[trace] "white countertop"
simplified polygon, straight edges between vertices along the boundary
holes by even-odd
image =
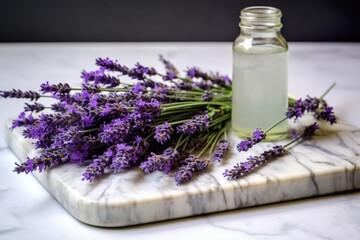
[[[0,121],[0,239],[82,239],[169,239],[230,239],[357,239],[360,235],[360,192],[346,193],[237,210],[124,228],[100,228],[89,226],[79,222],[66,212],[62,207],[32,176],[18,175],[12,172],[16,158],[7,147],[3,137],[3,128],[5,120],[18,114],[22,109],[22,100],[1,100],[0,111],[2,117]],[[13,88],[38,90],[41,83],[47,81],[52,83],[65,82],[79,84],[82,69],[90,70],[95,68],[94,61],[97,57],[110,57],[130,66],[136,61],[162,69],[157,55],[162,54],[182,70],[187,66],[198,66],[205,70],[216,70],[231,75],[231,43],[69,43],[63,44],[53,43],[51,44],[0,44],[0,90],[9,90]],[[337,82],[337,86],[326,97],[329,104],[333,106],[338,117],[360,128],[360,43],[290,43],[289,91],[298,96],[319,96],[332,82]]]

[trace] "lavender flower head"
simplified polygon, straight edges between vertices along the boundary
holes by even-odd
[[[35,123],[36,120],[34,119],[32,115],[30,115],[27,117],[26,118],[25,112],[21,112],[18,117],[18,119],[14,120],[13,120],[11,129],[13,130],[14,129],[18,127],[26,126],[30,126]]]
[[[146,173],[150,173],[154,171],[162,171],[166,173],[167,175],[171,170],[172,168],[178,164],[179,152],[173,148],[169,147],[163,153],[163,154],[158,155],[154,153],[151,153],[151,156],[145,161],[141,163],[140,168]]]
[[[32,112],[36,112],[36,113],[40,112],[45,109],[45,106],[42,104],[35,102],[36,103],[32,104],[25,103],[26,106],[24,108],[25,113],[27,111]]]
[[[333,108],[328,106],[325,100],[311,97],[307,96],[308,97],[304,100],[300,99],[296,101],[294,106],[288,108],[286,113],[285,114],[288,119],[294,118],[294,121],[298,120],[297,119],[302,117],[305,112],[313,112],[315,116],[316,119],[321,119],[330,122],[330,124],[332,124],[336,123],[336,118],[333,111]]]
[[[202,101],[210,101],[212,100],[214,95],[213,91],[211,91],[207,90],[201,97],[202,97]]]
[[[161,54],[160,57],[160,61],[164,64],[166,71],[166,75],[162,78],[165,80],[172,80],[178,76],[179,72],[173,64],[162,56]]]
[[[261,129],[257,128],[253,133],[253,135],[250,139],[250,137],[248,137],[244,140],[241,141],[237,146],[238,151],[240,152],[245,151],[245,152],[249,150],[251,148],[256,144],[260,142],[261,141],[266,138],[266,134]]]
[[[321,128],[319,126],[316,122],[310,125],[305,127],[303,134],[301,136],[302,140],[310,139],[314,134],[315,131]]]
[[[130,69],[128,75],[130,77],[134,79],[142,80],[146,79],[146,75],[153,76],[151,75],[156,75],[157,72],[156,71],[154,68],[150,68],[142,66],[140,63],[136,63],[135,68]]]
[[[41,95],[37,92],[31,91],[26,91],[24,92],[20,90],[16,90],[14,89],[11,91],[0,91],[0,98],[19,98],[30,99],[30,101],[37,100],[39,99]]]
[[[135,155],[134,148],[125,144],[121,143],[116,145],[116,153],[114,156],[109,151],[108,156],[113,156],[111,165],[110,163],[110,169],[113,169],[115,173],[116,172],[120,172],[127,169],[131,166],[132,163],[136,163],[138,159],[139,158]]]
[[[209,127],[210,123],[210,118],[208,114],[207,113],[205,114],[201,114],[195,115],[192,119],[177,127],[177,131],[178,133],[189,134],[193,134],[196,132],[200,132],[205,130]]]
[[[199,158],[194,155],[190,154],[183,162],[182,165],[176,173],[175,176],[175,180],[177,184],[178,185],[182,184],[191,180],[193,175],[193,172],[198,171],[204,171],[208,166],[208,161],[199,159]]]
[[[285,152],[285,149],[281,146],[275,146],[270,150],[266,151],[259,156],[251,156],[247,158],[247,161],[239,163],[237,163],[232,169],[228,170],[227,168],[223,174],[223,176],[228,178],[229,179],[235,179],[240,177],[250,172],[256,168],[257,167],[267,162],[272,159],[281,155]]]
[[[40,172],[44,171],[47,168],[51,166],[56,166],[60,164],[64,159],[61,157],[65,155],[64,154],[58,150],[54,150],[56,151],[45,151],[38,156],[33,158],[27,158],[27,161],[24,162],[20,164],[16,163],[14,164],[16,165],[13,171],[19,174],[23,172],[27,174],[34,171],[38,170]]]
[[[216,147],[214,152],[214,156],[213,161],[218,161],[219,163],[224,156],[229,150],[230,144],[230,142],[226,140],[220,140]]]
[[[101,156],[97,158],[88,166],[83,174],[83,176],[82,181],[87,180],[91,182],[96,179],[101,177],[104,173],[106,168],[108,165],[108,158],[104,156]]]
[[[120,72],[124,75],[126,75],[129,73],[129,69],[125,66],[120,65],[116,60],[114,61],[108,58],[99,58],[97,59],[96,60],[96,65],[101,67],[103,69],[101,70],[114,71]]]
[[[155,134],[154,138],[159,142],[162,144],[170,139],[172,134],[174,131],[172,127],[168,122],[164,122],[163,124],[156,126]]]

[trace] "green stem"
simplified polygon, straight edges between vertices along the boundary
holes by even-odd
[[[295,139],[291,141],[282,147],[285,148],[291,145],[296,142],[303,137],[301,136],[300,136]]]
[[[183,134],[181,134],[176,145],[174,149],[176,150],[178,147],[181,141]]]
[[[225,102],[181,102],[184,104],[172,106],[169,107],[165,106],[165,107],[163,106],[167,104],[164,104],[162,105],[164,109],[164,111],[167,111],[177,109],[192,108],[190,107],[197,106],[214,105],[225,106],[229,104]]]
[[[176,125],[184,123],[192,119],[183,119],[185,120],[181,120],[173,122],[169,122],[170,125]]]
[[[266,134],[268,132],[279,124],[283,122],[289,118],[285,117],[279,121],[268,128],[265,132]]]
[[[231,113],[228,113],[224,115],[218,118],[217,118],[214,120],[213,121],[209,126],[209,128],[223,121],[227,120],[231,118]]]
[[[321,100],[322,99],[336,86],[336,83],[334,82],[320,97],[319,99]]]
[[[202,155],[212,142],[213,139],[216,135],[215,134],[211,134],[208,138],[208,142],[202,150],[197,156],[199,159],[201,155]]]
[[[220,131],[218,132],[214,141],[212,145],[211,146],[210,150],[209,151],[209,155],[212,153],[219,140],[219,139],[221,136],[225,131],[225,127]]]
[[[186,141],[184,145],[183,146],[182,150],[185,151],[185,150],[190,139],[190,136],[187,136],[186,139]]]
[[[202,101],[202,99],[200,98],[195,98],[183,96],[175,96],[167,95],[166,98],[181,99],[187,100]]]
[[[81,131],[81,133],[87,133],[96,131],[100,129],[101,128],[92,128],[94,129],[89,129]]]

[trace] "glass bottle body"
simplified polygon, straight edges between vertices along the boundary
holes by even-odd
[[[265,130],[283,118],[288,105],[288,92],[287,88],[288,76],[288,48],[286,40],[282,36],[278,27],[254,28],[247,28],[242,26],[240,36],[234,41],[233,50],[233,70],[232,105],[232,128],[239,137],[244,137],[251,136],[252,132],[257,128]],[[288,128],[287,122],[284,122],[267,133],[267,140],[278,140],[287,136]]]

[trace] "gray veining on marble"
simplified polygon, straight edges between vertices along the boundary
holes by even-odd
[[[110,175],[98,181],[91,183],[81,181],[81,175],[85,168],[68,164],[52,169],[44,173],[33,173],[39,182],[77,219],[87,224],[106,227],[126,226],[227,210],[317,196],[338,192],[360,189],[360,130],[344,123],[340,123],[333,127],[321,126],[327,130],[321,132],[312,140],[296,146],[284,156],[260,168],[253,173],[238,180],[228,180],[222,177],[222,172],[236,163],[243,160],[249,155],[255,155],[270,147],[275,143],[263,143],[248,153],[238,153],[233,143],[229,158],[222,163],[216,164],[205,173],[200,175],[191,183],[180,186],[175,185],[172,174],[168,175],[158,172],[147,175],[138,169],[134,169],[124,173]],[[36,153],[29,141],[22,138],[20,129],[13,132],[6,131],[7,141],[10,147],[20,159],[24,160],[28,155],[32,156]],[[231,134],[230,138],[234,143],[239,140]]]

